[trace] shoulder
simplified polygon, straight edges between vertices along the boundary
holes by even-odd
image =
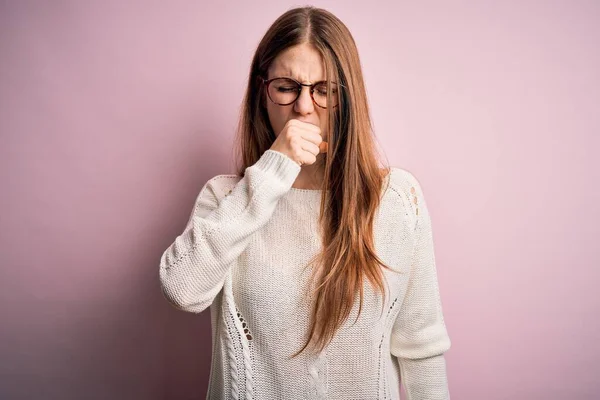
[[[407,169],[399,167],[390,167],[389,180],[389,189],[398,196],[406,208],[410,210],[416,220],[421,212],[424,210],[425,202],[422,186],[415,174]]]
[[[223,198],[227,196],[229,192],[241,178],[236,175],[231,174],[222,174],[213,177],[206,181],[196,197],[192,211],[188,223],[188,227],[191,222],[193,216],[205,216],[213,210],[217,208]]]
[[[390,166],[390,183],[391,183],[399,187],[403,187],[413,185],[413,186],[418,184],[418,181],[416,177],[412,172],[407,169],[400,167]]]
[[[240,176],[233,174],[221,174],[213,177],[206,181],[199,193],[196,200],[197,203],[202,201],[218,202],[229,193],[241,178]]]
[[[390,167],[390,171],[389,178],[390,186],[397,190],[398,190],[412,198],[422,196],[422,187],[420,182],[417,178],[414,173],[404,168],[398,167]]]

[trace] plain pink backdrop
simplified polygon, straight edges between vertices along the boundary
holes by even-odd
[[[253,50],[270,24],[284,11],[298,4],[279,1],[230,1],[220,5],[197,1],[16,1],[0,3],[0,253],[0,399],[204,399],[209,374],[211,351],[209,312],[188,315],[169,306],[159,292],[158,267],[161,254],[183,230],[195,198],[205,181],[215,175],[233,172],[231,146]],[[340,0],[312,3],[335,13],[352,30],[361,56],[377,139],[390,164],[411,170],[422,183],[432,215],[440,289],[452,347],[446,355],[450,388],[453,400],[556,399],[600,399],[599,249],[600,151],[600,4],[595,1],[528,1],[350,2]]]

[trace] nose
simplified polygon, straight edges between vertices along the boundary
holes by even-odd
[[[297,113],[304,115],[314,111],[314,104],[310,92],[310,87],[306,86],[301,86],[301,90],[299,96],[294,104],[294,108]]]

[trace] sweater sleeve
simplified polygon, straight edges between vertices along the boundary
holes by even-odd
[[[217,177],[210,180],[204,185],[198,196],[189,220],[184,230],[163,253],[160,260],[159,274],[162,294],[174,307],[185,311],[198,313],[206,309],[211,304],[223,285],[228,271],[232,264],[241,254],[249,243],[251,235],[267,223],[271,216],[280,197],[290,189],[301,169],[300,165],[282,153],[270,149],[265,151],[256,163],[246,169],[244,175],[235,185],[229,194],[219,201],[217,194]]]
[[[408,192],[413,209],[416,214],[415,237],[415,244],[407,290],[400,310],[392,330],[390,352],[396,356],[400,367],[401,380],[407,395],[407,400],[450,400],[444,354],[452,345],[445,325],[438,285],[431,220],[419,181],[410,173],[410,188]]]

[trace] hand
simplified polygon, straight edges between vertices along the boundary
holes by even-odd
[[[283,153],[300,165],[309,165],[315,163],[318,154],[327,152],[327,142],[322,140],[320,127],[295,119],[291,119],[285,125],[273,143],[270,149]]]

